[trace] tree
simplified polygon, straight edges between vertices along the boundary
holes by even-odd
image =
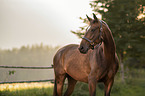
[[[140,19],[138,19],[139,14],[143,13],[145,2],[141,0],[95,0],[90,3],[90,4],[96,14],[100,14],[102,15],[102,19],[108,24],[113,34],[116,45],[116,49],[120,59],[121,70],[122,74],[122,80],[124,83],[124,62],[129,58],[127,57],[136,58],[137,61],[144,60],[145,59],[141,59],[145,56],[145,45],[143,41],[145,41],[145,31],[144,33],[145,27],[145,20],[144,18]],[[80,27],[81,29],[76,31],[75,33],[73,30],[73,33],[80,37],[81,37],[82,33],[84,33],[84,27]],[[83,22],[87,24],[87,23],[86,19],[84,19],[80,18],[84,21]]]

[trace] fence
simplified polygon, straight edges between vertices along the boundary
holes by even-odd
[[[23,66],[0,66],[0,68],[9,68],[22,69],[52,69],[53,67],[53,65],[49,66],[45,66],[41,67],[36,66],[38,67],[34,67],[28,66],[30,67],[26,66],[25,67]],[[38,82],[48,82],[48,81],[53,83],[54,81],[54,79],[48,79],[46,80],[39,80],[25,81],[20,81],[6,82],[0,82],[0,84],[14,83],[25,83]]]

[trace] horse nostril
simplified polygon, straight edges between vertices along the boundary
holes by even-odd
[[[83,46],[81,46],[77,49],[81,50],[84,49]]]
[[[83,46],[81,46],[80,48],[82,51],[83,47]]]

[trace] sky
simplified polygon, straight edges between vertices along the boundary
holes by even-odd
[[[91,7],[89,4],[91,0],[0,0],[0,49],[6,49],[19,48],[24,45],[26,46],[29,45],[39,44],[43,43],[45,45],[58,46],[56,45],[63,46],[69,44],[79,44],[81,39],[80,39],[75,35],[71,32],[71,30],[75,31],[79,29],[79,27],[83,26],[83,22],[78,18],[81,17],[85,18],[85,17],[87,13],[90,17],[93,12]]]

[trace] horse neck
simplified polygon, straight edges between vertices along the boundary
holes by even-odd
[[[115,50],[116,52],[115,44],[111,31],[108,27],[104,27],[106,28],[102,28],[104,29],[103,37],[104,47],[103,45],[104,49],[103,47],[104,51],[104,54],[107,60],[111,61],[115,59]]]

